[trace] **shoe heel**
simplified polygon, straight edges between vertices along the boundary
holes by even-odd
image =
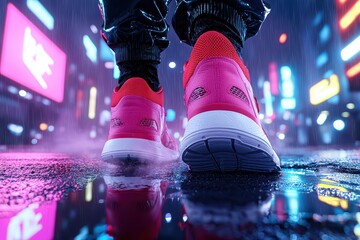
[[[239,113],[230,111],[216,110],[201,113],[190,119],[180,146],[180,153],[183,161],[189,165],[192,171],[238,171],[275,172],[280,170],[280,161],[273,149],[261,127],[249,118]]]

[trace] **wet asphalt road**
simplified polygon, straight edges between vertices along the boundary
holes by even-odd
[[[192,174],[183,163],[176,162],[146,165],[133,163],[123,166],[107,164],[92,156],[45,153],[0,153],[0,239],[102,239],[190,239],[357,239],[360,234],[360,150],[329,150],[313,151],[294,151],[290,154],[281,154],[282,172],[276,175],[240,173],[214,174]]]

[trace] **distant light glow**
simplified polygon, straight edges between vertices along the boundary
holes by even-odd
[[[23,126],[17,124],[11,123],[7,125],[8,130],[14,134],[14,135],[19,136],[22,134],[24,129]]]
[[[284,111],[283,115],[283,119],[286,121],[290,120],[290,119],[292,115],[293,114],[289,111]]]
[[[285,138],[285,134],[283,133],[278,133],[277,136],[280,140],[284,140]]]
[[[180,133],[179,132],[175,132],[174,134],[174,138],[177,139],[181,138],[180,137]]]
[[[52,132],[56,129],[55,128],[53,125],[49,125],[48,127],[48,131],[51,132]]]
[[[281,80],[282,78],[281,89],[282,87],[281,92],[283,97],[288,98],[293,98],[294,96],[294,92],[295,88],[294,83],[292,76],[292,72],[290,67],[286,66],[283,66],[280,68]]]
[[[18,89],[16,87],[12,86],[8,86],[8,88],[7,88],[10,93],[14,94],[18,94]]]
[[[291,81],[283,81],[282,84],[282,95],[287,98],[292,98],[294,96],[294,92],[295,88],[293,82]]]
[[[97,92],[97,88],[95,87],[91,87],[90,89],[89,100],[88,117],[90,119],[95,119],[96,113],[96,104]]]
[[[24,90],[20,90],[19,92],[19,96],[24,97],[26,96],[27,92]]]
[[[339,119],[337,121],[336,119],[333,123],[333,126],[336,130],[341,131],[345,128],[345,122],[343,120]]]
[[[89,133],[90,138],[94,139],[95,137],[96,139],[97,134],[96,130],[92,129],[90,132],[90,135]]]
[[[306,117],[306,118],[305,122],[306,126],[312,126],[312,121],[311,117]]]
[[[20,90],[19,92],[19,96],[20,96],[27,99],[27,100],[31,100],[33,97],[34,96],[30,93],[24,90]]]
[[[299,212],[299,207],[298,192],[295,190],[285,190],[285,196],[287,197],[289,206],[289,216],[291,221],[297,222],[299,218],[298,214]]]
[[[351,110],[355,109],[355,104],[353,103],[347,103],[346,106],[349,110]]]
[[[54,18],[41,3],[37,0],[27,0],[26,5],[27,3],[27,6],[35,15],[49,30],[53,30],[54,28]]]
[[[286,33],[282,33],[279,38],[279,42],[282,44],[283,44],[287,41],[287,37],[288,38]]]
[[[272,119],[268,118],[266,118],[262,121],[266,124],[271,124],[273,122]]]
[[[172,69],[176,67],[176,63],[172,61],[172,62],[169,63],[169,68],[173,68]]]
[[[165,216],[165,221],[168,223],[170,223],[172,219],[172,217],[170,213],[166,213]]]
[[[104,63],[105,68],[109,69],[113,69],[114,67],[114,62],[110,61]]]
[[[317,119],[317,124],[319,125],[323,125],[327,119],[327,118],[329,114],[329,112],[327,111],[322,111],[319,115]]]
[[[93,184],[92,182],[88,182],[86,185],[85,190],[85,200],[86,202],[90,202],[92,201],[93,193],[92,195],[93,190],[92,192],[93,188]]]
[[[268,118],[269,117],[273,116],[274,113],[273,108],[272,98],[270,86],[270,82],[269,81],[265,81],[263,87],[263,91],[265,103],[265,114]]]
[[[348,209],[348,201],[340,198],[329,195],[320,195],[320,193],[318,193],[318,199],[322,202],[334,207],[341,207],[344,209]],[[342,193],[346,193],[349,192],[348,190],[342,187],[338,186],[334,186],[332,182],[330,181],[325,181],[328,179],[320,179],[322,180],[326,183],[321,183],[317,185],[317,188],[322,189],[328,189],[331,191],[337,190],[338,191]],[[326,182],[330,182],[329,184]]]
[[[39,128],[41,131],[46,131],[48,128],[48,124],[44,123],[40,123]]]
[[[326,144],[330,144],[332,141],[332,135],[331,131],[324,131],[321,137],[322,137],[323,142]]]
[[[296,108],[296,99],[294,98],[283,98],[285,99],[281,99],[281,107],[284,109],[288,110],[292,110]]]
[[[349,27],[357,18],[360,14],[360,1],[356,1],[356,2],[352,8],[340,19],[340,26],[343,30]]]
[[[43,135],[40,133],[36,133],[35,136],[36,140],[37,138],[38,140],[43,138]]]
[[[182,123],[182,127],[185,129],[187,126],[188,122],[188,118],[186,117],[184,117]]]
[[[282,78],[287,79],[291,78],[292,74],[291,68],[287,66],[282,66],[280,70],[281,76]]]
[[[166,120],[167,122],[171,122],[175,121],[176,117],[176,113],[174,109],[167,109],[166,116]]]
[[[265,116],[263,115],[265,114],[260,113],[258,117],[259,117],[260,120],[263,120]]]
[[[42,103],[47,106],[50,106],[51,104],[51,102],[47,99],[42,99]]]
[[[317,13],[313,20],[313,25],[315,26],[319,25],[323,18],[323,14],[321,11]]]
[[[97,63],[97,48],[95,44],[93,42],[88,35],[84,35],[83,38],[83,44],[85,48],[87,57],[92,61],[90,62]]]
[[[278,71],[278,67],[276,63],[277,62],[270,62],[268,66],[270,86],[271,92],[271,94],[275,95],[279,95],[279,80]]]
[[[324,79],[312,86],[309,93],[310,97],[310,103],[313,105],[317,105],[339,94],[340,90],[340,86],[339,79],[337,75],[334,74],[330,76],[329,81],[328,79]]]
[[[31,144],[35,145],[36,144],[38,143],[38,140],[34,138],[34,139],[31,140]]]
[[[351,78],[359,74],[360,72],[360,62],[358,62],[358,63],[353,66],[354,67],[349,68],[346,72],[346,76],[350,78]]]
[[[320,39],[322,43],[324,43],[328,41],[331,35],[331,32],[330,27],[327,23],[326,25],[324,25],[322,29],[320,31]]]
[[[183,222],[187,222],[188,218],[186,214],[184,214],[182,220],[183,218]]]
[[[360,237],[360,224],[356,224],[358,225],[355,225],[354,230],[354,234],[359,237]],[[358,212],[357,214],[359,214]]]
[[[33,96],[31,93],[27,92],[25,96],[23,97],[29,100],[30,100],[34,97]]]
[[[349,112],[343,112],[342,115],[342,117],[347,118],[351,115],[350,114]]]
[[[360,37],[359,35],[356,39],[351,42],[346,46],[342,49],[341,54],[342,60],[346,62],[347,61],[351,59],[360,52]],[[360,4],[360,1],[359,2]],[[360,6],[359,7],[360,9]]]
[[[316,64],[317,68],[319,68],[326,64],[327,63],[329,58],[328,59],[328,55],[327,52],[324,52],[322,53],[318,56],[316,60]]]
[[[104,104],[106,105],[110,105],[112,100],[111,101],[111,97],[107,96],[104,98]]]
[[[98,29],[95,25],[91,25],[90,28],[93,33],[96,34],[98,33]]]
[[[99,124],[102,126],[108,125],[106,124],[109,123],[111,119],[111,112],[108,110],[102,110],[100,114],[99,120]]]

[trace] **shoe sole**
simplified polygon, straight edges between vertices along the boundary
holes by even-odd
[[[179,159],[179,152],[165,147],[159,142],[144,139],[136,138],[120,138],[118,139],[111,139],[106,142],[103,149],[101,156],[102,160],[115,163],[119,163],[126,162],[134,160],[141,161],[148,161],[152,162],[163,161],[171,161]]]
[[[180,154],[184,162],[187,163],[192,171],[220,171],[224,172],[231,171],[272,172],[278,172],[280,169],[280,161],[277,155],[274,151],[262,128],[249,118],[237,112],[216,110],[205,112],[199,114],[190,119],[180,146]]]

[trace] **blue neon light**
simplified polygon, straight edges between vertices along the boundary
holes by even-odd
[[[317,57],[316,62],[316,66],[319,68],[326,64],[327,63],[329,58],[328,59],[328,55],[327,52],[324,52],[322,53]]]
[[[172,122],[175,121],[176,115],[176,114],[175,110],[171,109],[167,109],[166,117],[166,121],[168,122]]]
[[[323,43],[327,42],[329,40],[331,32],[330,28],[328,24],[327,24],[325,25],[324,25],[322,29],[320,31],[320,41]]]
[[[83,43],[86,50],[86,54],[89,59],[94,63],[97,63],[97,48],[94,43],[93,43],[88,35],[84,35],[83,38]]]
[[[296,99],[294,98],[283,98],[285,99],[281,99],[281,104],[282,108],[288,110],[292,110],[296,108]]]
[[[120,70],[118,66],[116,64],[116,60],[114,56],[113,57],[114,64],[114,68],[113,75],[114,79],[117,79],[115,80],[119,79],[120,75]]]
[[[292,76],[292,72],[290,67],[286,66],[282,66],[280,69],[280,72],[282,81],[281,85],[282,89],[282,96],[285,98],[293,98],[294,96],[294,92],[295,88],[294,83]]]
[[[41,3],[37,0],[27,0],[26,5],[27,3],[27,6],[35,15],[49,30],[53,30],[54,28],[54,18]]]

